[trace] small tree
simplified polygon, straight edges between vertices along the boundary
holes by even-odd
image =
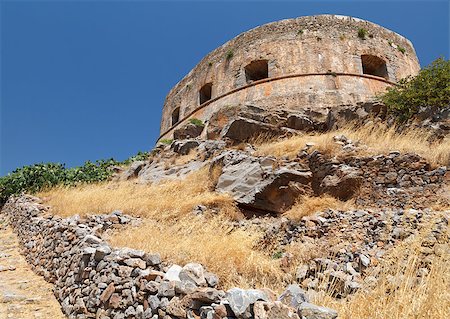
[[[441,108],[449,106],[450,102],[450,61],[439,57],[428,66],[421,70],[417,76],[413,77],[408,77],[399,81],[397,87],[389,88],[387,92],[379,96],[387,107],[388,111],[398,116],[399,120],[404,121],[408,119],[418,112],[421,107],[430,106]]]

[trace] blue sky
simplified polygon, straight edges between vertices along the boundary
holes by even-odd
[[[85,161],[113,157],[121,161],[140,150],[151,150],[158,135],[161,110],[166,94],[204,55],[238,34],[261,24],[282,19],[308,15],[329,13],[355,16],[380,24],[405,36],[413,42],[422,66],[426,65],[439,56],[449,57],[449,1],[353,1],[349,2],[293,1],[286,2],[228,1],[168,1],[164,2],[144,1],[0,1],[1,43],[0,123],[1,127],[0,176],[21,166],[39,162],[62,162],[69,166],[80,165]]]

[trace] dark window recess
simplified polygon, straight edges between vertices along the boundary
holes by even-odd
[[[254,61],[249,64],[245,67],[245,72],[246,80],[249,84],[249,82],[257,81],[263,79],[268,78],[268,61],[266,60],[257,60],[259,61]]]
[[[212,83],[206,83],[199,91],[199,103],[200,105],[208,101],[209,100],[211,100],[212,94]]]
[[[172,115],[172,126],[179,122],[180,110],[180,109],[178,106],[177,108],[173,110]]]
[[[385,78],[387,81],[388,79],[388,75],[386,63],[384,60],[376,56],[370,55],[362,55],[361,58],[362,64],[363,74],[367,74]]]

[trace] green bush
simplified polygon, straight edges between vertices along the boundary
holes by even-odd
[[[140,152],[135,155],[121,162],[112,159],[104,160],[99,160],[95,162],[87,161],[82,166],[70,168],[66,168],[64,164],[56,163],[41,163],[22,167],[17,169],[5,176],[0,178],[0,205],[4,204],[9,197],[24,192],[34,193],[46,188],[52,187],[58,185],[62,185],[73,186],[80,183],[92,183],[107,180],[112,174],[111,166],[120,165],[127,165],[134,161],[146,159],[150,154],[146,152]]]
[[[172,144],[173,140],[174,139],[162,139],[158,142],[160,143],[168,145]]]
[[[195,125],[199,127],[204,127],[204,123],[199,119],[195,118],[190,118],[189,121],[190,123]]]
[[[233,51],[230,49],[229,49],[226,54],[226,60],[230,60],[234,55]]]
[[[368,31],[367,30],[363,28],[359,28],[358,31],[358,37],[363,40],[367,38],[366,37],[368,33]]]
[[[421,107],[432,106],[440,108],[447,107],[450,102],[450,61],[439,57],[428,66],[421,70],[417,76],[413,77],[408,77],[399,81],[397,87],[389,88],[387,92],[379,96],[388,108],[388,111],[396,115],[400,121],[404,121],[412,117]]]

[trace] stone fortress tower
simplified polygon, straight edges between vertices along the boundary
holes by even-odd
[[[420,68],[412,43],[401,35],[370,22],[348,16],[328,15],[317,15],[284,20],[263,25],[250,30],[239,35],[208,54],[169,92],[164,103],[160,131],[160,138],[172,138],[174,130],[188,123],[190,118],[198,118],[207,125],[210,117],[220,109],[235,105],[249,104],[271,109],[299,109],[303,108],[322,109],[344,104],[352,104],[365,101],[407,76],[417,74]]]

